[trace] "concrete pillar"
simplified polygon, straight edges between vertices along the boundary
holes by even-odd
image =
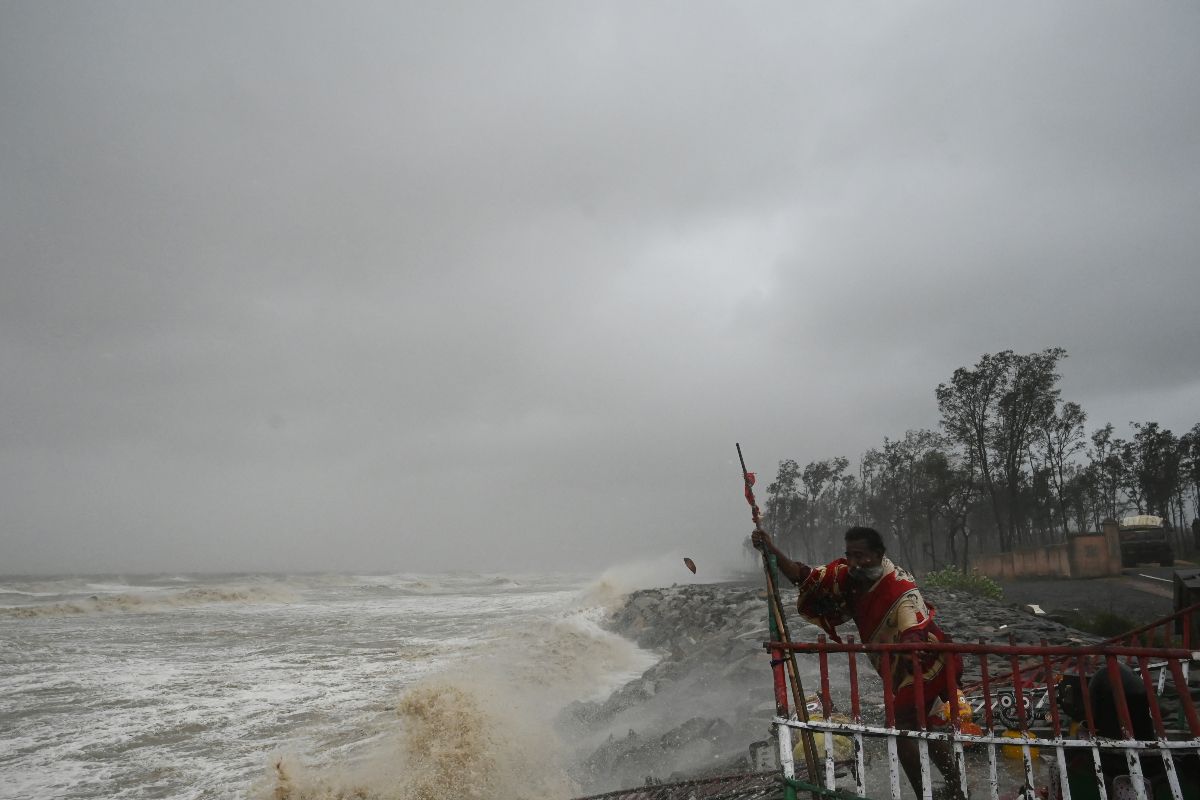
[[[1109,557],[1109,574],[1120,574],[1122,566],[1122,560],[1120,547],[1119,526],[1116,520],[1109,518],[1102,521],[1102,530],[1107,546]]]

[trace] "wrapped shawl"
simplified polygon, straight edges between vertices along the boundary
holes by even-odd
[[[935,608],[925,602],[911,574],[885,557],[882,561],[883,576],[867,588],[852,580],[848,561],[843,557],[822,567],[815,567],[798,585],[797,609],[802,616],[828,633],[834,641],[841,641],[836,632],[836,626],[853,619],[863,641],[871,643],[891,643],[919,641],[940,642],[947,638],[933,620]],[[924,699],[929,706],[938,698],[948,699],[946,680],[946,653],[931,654],[923,660]],[[916,706],[911,669],[906,669],[898,659],[892,659],[893,686],[897,709]],[[872,653],[871,662],[877,671],[881,670],[881,656]],[[961,664],[956,664],[956,674],[961,674]]]

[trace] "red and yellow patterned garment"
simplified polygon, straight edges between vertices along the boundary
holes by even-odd
[[[850,568],[845,558],[814,568],[798,584],[797,609],[802,616],[825,631],[836,641],[841,641],[836,632],[837,626],[853,618],[864,643],[941,642],[947,638],[933,620],[935,609],[925,602],[911,574],[885,557],[882,561],[883,576],[867,588],[850,578]],[[946,654],[930,654],[922,660],[924,698],[927,709],[939,698],[948,700]],[[892,667],[896,711],[909,710],[915,713],[915,693],[911,668],[899,668],[898,659],[892,658]],[[881,675],[881,657],[872,653],[871,662]],[[961,664],[956,664],[955,675],[961,674]]]

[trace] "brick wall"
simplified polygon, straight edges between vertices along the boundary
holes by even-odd
[[[1089,578],[1120,573],[1121,564],[1116,522],[1105,520],[1103,533],[1077,535],[1069,538],[1067,542],[1003,553],[987,554],[974,557],[971,566],[973,570],[998,580],[1009,580],[1038,577]]]

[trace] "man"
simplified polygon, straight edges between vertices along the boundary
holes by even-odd
[[[755,530],[751,536],[754,546],[774,554],[781,573],[798,586],[797,609],[803,617],[825,630],[835,641],[840,641],[835,627],[853,618],[864,643],[912,643],[945,641],[945,635],[933,620],[935,609],[924,601],[912,575],[889,560],[880,533],[869,527],[851,527],[845,534],[845,556],[821,567],[811,567],[786,557],[763,530]],[[914,731],[919,725],[911,661],[893,657],[892,668],[896,727]],[[923,693],[927,716],[938,698],[945,700],[958,688],[957,678],[950,684],[946,653],[927,653],[921,659]],[[931,759],[945,777],[951,797],[961,797],[959,777],[948,743],[929,742]],[[920,760],[917,740],[901,737],[896,741],[902,766],[919,798],[922,794]],[[877,671],[881,670],[881,658],[870,658]],[[962,674],[956,660],[954,675]]]

